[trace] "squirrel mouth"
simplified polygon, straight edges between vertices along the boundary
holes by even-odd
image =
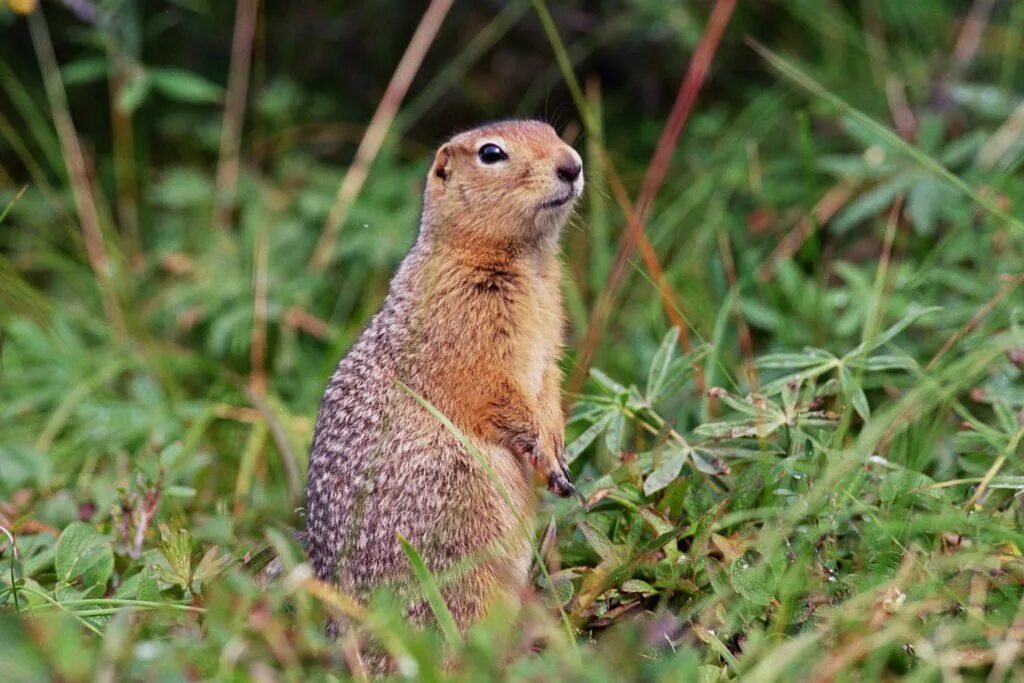
[[[541,204],[539,208],[546,209],[560,207],[577,198],[577,193],[574,189],[563,195],[547,201]]]

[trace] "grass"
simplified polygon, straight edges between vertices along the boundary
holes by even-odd
[[[433,2],[431,13],[394,8],[395,36],[321,72],[302,25],[366,32],[371,3],[310,14],[239,0],[236,14],[183,6],[161,15],[125,2],[100,5],[101,21],[51,2],[27,17],[0,7],[0,27],[16,47],[0,54],[0,399],[0,632],[5,680],[360,678],[363,672],[354,635],[331,643],[322,628],[329,612],[345,614],[393,654],[401,677],[417,680],[1017,680],[1024,677],[1024,287],[1022,94],[1024,14],[1013,2],[889,2],[643,3],[599,8],[521,0],[495,12],[486,4]],[[432,577],[412,545],[403,546],[440,629],[411,630],[388,593],[363,606],[313,580],[292,532],[302,528],[302,488],[313,418],[325,380],[377,307],[416,226],[420,185],[434,144],[458,125],[526,110],[546,116],[575,138],[587,166],[588,196],[565,236],[566,295],[572,326],[564,365],[571,383],[567,445],[583,503],[544,495],[535,527],[534,589],[516,616],[501,608],[467,634],[457,633]],[[262,569],[276,555],[283,571],[269,582]],[[175,48],[186,34],[197,48],[187,56]]]

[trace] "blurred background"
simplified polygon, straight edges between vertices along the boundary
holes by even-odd
[[[30,20],[11,10],[36,4],[22,0],[4,12],[2,169],[6,204],[26,185],[26,193],[13,205],[2,236],[4,252],[20,258],[31,282],[44,288],[73,286],[83,313],[102,293],[29,263],[40,251],[81,263],[87,234],[102,235],[111,293],[125,325],[183,341],[240,374],[251,370],[253,271],[259,264],[266,279],[264,370],[272,370],[275,391],[313,407],[320,383],[295,381],[289,372],[314,365],[324,374],[382,298],[388,277],[413,238],[426,157],[451,133],[489,119],[523,116],[547,119],[585,153],[604,148],[626,193],[635,198],[708,15],[712,2],[556,3],[549,9],[564,48],[597,118],[599,139],[590,140],[542,24],[529,2],[454,3],[418,63],[360,193],[328,246],[330,267],[306,271],[342,179],[426,5],[406,2],[295,3],[257,6],[240,44],[239,105],[224,114],[236,21],[232,3],[47,2],[33,42]],[[912,229],[898,236],[910,249],[927,251],[949,219],[969,220],[972,203],[946,196],[928,174],[900,168],[857,122],[790,83],[751,47],[754,40],[790,59],[831,93],[890,127],[955,169],[999,164],[1001,184],[1011,184],[1020,153],[1019,136],[980,157],[979,147],[1015,109],[1020,85],[1018,30],[1023,13],[1006,2],[976,2],[974,23],[987,28],[984,41],[971,30],[972,2],[740,2],[713,54],[713,64],[671,162],[647,230],[683,314],[707,337],[723,300],[735,284],[755,336],[797,345],[821,340],[828,325],[812,288],[787,292],[800,325],[779,324],[773,292],[750,287],[751,276],[802,217],[833,224],[786,248],[795,277],[828,284],[837,263],[877,258],[881,216],[898,195]],[[627,225],[600,164],[591,158],[589,203],[566,240],[574,334],[580,339]],[[631,272],[624,292],[633,302],[610,328],[597,356],[616,364],[615,339],[645,349],[662,326],[655,288]],[[81,195],[90,195],[95,231],[81,231],[66,155],[69,144],[81,152]],[[72,128],[62,140],[44,85],[47,75]],[[735,255],[732,277],[723,271],[722,235]]]
[[[263,545],[287,546],[282,530],[301,527],[301,495],[313,417],[326,379],[383,299],[393,271],[415,237],[423,182],[434,147],[454,132],[492,118],[535,117],[548,121],[583,154],[589,189],[563,241],[570,329],[564,366],[573,416],[567,438],[583,493],[605,499],[603,512],[553,506],[573,622],[591,635],[632,614],[666,609],[694,629],[667,631],[701,675],[727,677],[777,665],[763,680],[824,662],[819,652],[801,651],[771,662],[766,638],[812,631],[818,605],[837,606],[895,575],[911,545],[923,554],[922,602],[956,582],[941,556],[981,504],[992,519],[973,527],[975,552],[1005,569],[1020,521],[1024,242],[1024,3],[1004,0],[525,1],[348,0],[344,3],[183,0],[0,0],[0,526],[23,533],[24,577],[53,602],[137,592],[153,566],[185,562],[184,579],[160,573],[148,602],[199,599],[194,574],[202,558],[208,582],[228,571],[235,595],[220,597],[222,635],[180,629],[164,648],[196,648],[195,672],[210,672],[233,633],[230,616],[262,598],[236,564]],[[1021,586],[1011,579],[986,593],[998,615],[982,625],[921,622],[848,659],[866,671],[904,672],[920,664],[908,641],[964,653],[987,632],[997,643],[1014,619]],[[104,589],[69,596],[54,545],[68,527],[110,550],[110,570],[94,576]],[[586,578],[652,534],[687,534],[675,551],[692,554],[688,569],[633,569],[606,583]],[[317,617],[303,613],[305,631],[288,635],[289,650],[246,639],[258,660],[293,673],[324,664]],[[813,481],[848,482],[836,462],[864,463],[882,457],[860,500],[815,499]],[[759,558],[787,557],[805,570],[797,585],[774,563],[770,579],[743,573],[755,548]],[[781,524],[784,531],[760,541],[766,510],[810,510]],[[866,610],[844,638],[864,638],[889,617]],[[165,614],[123,642],[181,626]],[[926,509],[931,528],[888,527]],[[925,674],[971,666],[963,660],[922,665]],[[294,597],[282,592],[267,609],[277,618]],[[23,655],[43,668],[62,666],[43,655]],[[152,671],[127,654],[124,671]],[[981,594],[964,584],[955,606]],[[885,534],[866,531],[866,509]]]

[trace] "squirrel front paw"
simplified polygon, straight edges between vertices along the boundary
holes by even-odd
[[[517,456],[527,461],[534,469],[538,469],[540,458],[540,450],[539,438],[534,434],[525,432],[521,432],[513,436],[510,440],[508,445],[511,451]]]
[[[563,498],[569,497],[575,493],[575,488],[573,484],[570,471],[565,461],[565,454],[564,443],[562,439],[558,438],[555,445],[555,465],[547,475],[547,486],[549,490]]]
[[[564,499],[571,496],[575,493],[575,488],[571,480],[571,476],[567,467],[563,465],[560,472],[551,472],[548,477],[548,481],[547,485],[548,489]]]
[[[515,434],[509,441],[509,448],[517,456],[526,460],[538,475],[546,481],[548,489],[561,497],[571,496],[575,491],[570,472],[564,460],[564,447],[560,439],[556,440],[552,449],[547,450],[542,448],[539,436],[533,433],[524,433]]]

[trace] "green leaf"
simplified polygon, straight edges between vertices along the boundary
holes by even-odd
[[[930,477],[915,471],[906,469],[901,469],[896,471],[886,472],[883,476],[879,488],[879,499],[885,503],[891,503],[901,496],[908,496],[912,498],[922,495],[920,490],[934,483]]]
[[[162,580],[179,586],[190,591],[192,539],[188,529],[183,528],[173,531],[163,522],[159,522],[158,526],[161,536],[161,545],[160,552],[167,563],[167,568],[158,565],[154,566]]]
[[[990,133],[982,128],[965,134],[951,141],[943,150],[940,160],[944,165],[951,167],[963,166],[971,160],[989,138]]]
[[[21,569],[21,575],[25,577],[34,576],[53,566],[56,549],[56,539],[48,532],[20,538],[18,544],[20,553]],[[6,540],[4,536],[0,533],[0,539]]]
[[[631,593],[645,595],[653,595],[658,592],[656,588],[647,582],[640,579],[629,579],[624,582],[620,588],[623,593]]]
[[[772,602],[772,593],[770,589],[770,570],[766,563],[762,561],[760,554],[755,551],[750,550],[734,560],[730,565],[729,574],[730,583],[735,591],[749,601],[757,605],[766,606]]]
[[[149,73],[152,86],[166,96],[177,101],[192,103],[215,103],[220,101],[223,95],[223,89],[218,85],[213,83],[198,75],[181,69],[165,68],[150,68]]]
[[[158,602],[160,598],[159,586],[153,569],[145,565],[143,569],[122,582],[113,596],[120,599],[134,599],[153,602]]]
[[[856,411],[865,422],[870,416],[870,408],[865,394],[859,382],[854,379],[848,369],[845,365],[840,367],[840,384],[844,394],[850,399],[853,406]]]
[[[994,489],[1007,489],[1019,491],[1024,490],[1024,476],[1004,476],[1002,477],[994,477],[989,484],[989,488]]]
[[[163,449],[159,455],[159,459],[160,467],[167,472],[173,470],[184,449],[183,445],[181,441],[174,441]]]
[[[597,401],[591,400],[596,397],[581,396],[578,399],[570,417],[569,417],[566,424],[574,424],[580,422],[591,424],[601,419],[608,412],[611,405],[618,405],[610,401],[605,397],[598,397]]]
[[[667,449],[662,455],[661,461],[657,468],[652,471],[643,482],[644,494],[648,496],[668,486],[678,475],[686,458],[685,454],[680,448]]]
[[[440,628],[451,646],[459,646],[462,642],[462,638],[452,615],[442,596],[436,581],[419,554],[407,539],[396,533],[397,538],[411,564],[414,574],[419,582],[424,595],[434,614]]]
[[[65,65],[61,69],[62,78],[65,86],[71,86],[89,83],[106,77],[107,69],[107,62],[106,58],[92,57],[73,61]]]
[[[730,680],[728,674],[728,668],[724,666],[717,666],[705,664],[700,666],[698,670],[698,674],[697,683],[721,683]]]
[[[646,389],[647,400],[651,403],[655,402],[660,395],[660,391],[663,387],[671,365],[676,345],[678,341],[680,332],[678,327],[672,327],[665,335],[653,357],[649,368]]]
[[[76,583],[86,588],[106,584],[113,572],[114,560],[113,552],[110,542],[91,525],[84,522],[73,522],[65,528],[58,539],[55,560],[55,567],[58,579],[69,584]]]
[[[705,516],[717,502],[710,489],[706,486],[691,483],[688,487],[684,499],[683,506],[688,518],[692,520],[698,520]]]
[[[778,353],[763,355],[755,361],[758,368],[799,369],[820,365],[824,361],[830,361],[836,359],[833,355],[821,349],[807,347],[800,353]]]
[[[1011,90],[988,84],[960,83],[962,84],[950,84],[949,94],[956,103],[984,116],[1000,121],[1009,116],[1017,105],[1015,93]]]
[[[119,91],[115,105],[120,112],[127,114],[132,114],[144,101],[149,92],[151,82],[147,72],[140,71],[133,74],[131,78],[123,85]]]
[[[889,370],[896,370],[913,371],[917,369],[918,365],[916,361],[908,356],[890,355],[880,355],[867,358],[862,358],[852,359],[848,364],[849,366],[860,368],[870,372],[877,372]]]
[[[876,216],[886,210],[899,195],[907,191],[911,186],[911,177],[901,174],[879,185],[851,202],[837,217],[833,223],[833,231],[843,234],[856,225]]]
[[[600,386],[609,392],[617,395],[622,394],[628,394],[628,389],[597,368],[591,368],[589,374]]]
[[[579,522],[578,527],[593,550],[598,554],[602,561],[613,559],[620,559],[618,551],[613,544],[603,532],[586,522]]]
[[[846,355],[846,359],[865,354],[887,343],[919,319],[929,314],[943,310],[938,306],[920,308],[914,308],[896,323],[878,336],[859,345],[852,351]]]
[[[609,411],[589,427],[567,446],[565,456],[566,462],[571,463],[605,430],[618,411]]]
[[[766,437],[783,424],[777,420],[754,420],[746,418],[742,419],[718,421],[701,424],[694,429],[694,434],[711,439],[719,439],[728,438],[732,439],[748,437]]]
[[[709,354],[710,346],[703,344],[685,354],[675,358],[671,363],[667,371],[665,379],[660,386],[659,393],[659,398],[670,396],[681,389],[683,385],[692,374],[699,361]]]
[[[616,412],[611,419],[607,430],[605,434],[605,441],[606,445],[611,452],[615,454],[619,453],[621,449],[622,439],[625,423],[625,416],[620,412]]]
[[[912,186],[907,196],[906,213],[918,234],[928,236],[933,235],[941,203],[945,200],[944,196],[946,187],[945,183],[923,174],[921,178]]]
[[[654,532],[658,537],[665,538],[672,538],[677,530],[671,521],[650,507],[646,506],[641,506],[637,510],[644,521]],[[673,564],[680,557],[680,551],[676,543],[673,541],[666,544],[660,548],[665,554],[666,559]]]
[[[756,462],[743,469],[732,491],[732,502],[731,509],[736,510],[744,510],[755,506],[765,487],[766,477],[765,467],[760,463]]]
[[[823,363],[777,379],[762,386],[760,390],[761,394],[765,396],[772,396],[781,392],[786,389],[791,385],[798,386],[829,371],[839,363],[839,360],[830,360]]]
[[[560,605],[567,605],[573,597],[575,593],[575,587],[573,581],[575,574],[575,570],[569,569],[550,575],[550,582],[546,576],[542,576],[538,578],[538,583],[544,590],[545,596],[545,602],[552,607],[556,607]]]
[[[933,152],[937,150],[945,134],[946,123],[942,117],[930,112],[925,112],[921,117],[919,121],[917,140],[917,145],[924,152]]]
[[[138,588],[136,598],[145,601],[158,602],[160,599],[160,589],[155,574],[151,568],[147,566],[139,573]]]
[[[706,459],[696,450],[692,450],[687,454],[694,468],[703,473],[713,475],[721,475],[729,473],[728,466],[724,463],[717,459],[717,456],[712,455],[710,460]]]
[[[902,562],[902,554],[891,550],[884,550],[882,551],[873,553],[868,556],[867,565],[867,569],[870,575],[874,577],[890,577],[895,576]]]
[[[192,578],[193,582],[201,582],[213,578],[222,572],[233,561],[229,553],[220,554],[220,548],[216,545],[209,548],[203,556],[198,565],[193,573]]]
[[[760,420],[766,420],[780,416],[780,410],[770,402],[757,395],[749,395],[742,397],[723,391],[716,391],[714,396],[725,404],[738,412]]]
[[[165,490],[166,495],[177,498],[193,498],[196,494],[196,489],[192,487],[177,485],[170,485]]]

